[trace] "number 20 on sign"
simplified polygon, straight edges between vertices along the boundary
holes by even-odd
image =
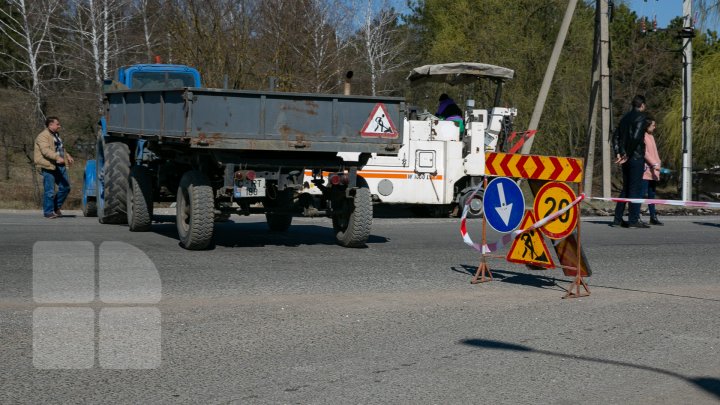
[[[549,182],[542,186],[536,195],[533,207],[536,216],[540,219],[547,217],[556,212],[570,205],[570,203],[576,199],[575,194],[571,188],[564,183],[556,182]],[[556,239],[562,239],[569,235],[574,229],[578,220],[578,210],[577,205],[539,229],[549,238]]]

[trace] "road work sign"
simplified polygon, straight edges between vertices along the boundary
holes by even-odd
[[[360,132],[362,137],[398,138],[399,134],[394,124],[390,118],[384,103],[377,103],[373,109],[366,122]]]
[[[483,206],[486,222],[495,230],[502,233],[506,233],[511,231],[518,227],[522,219],[525,208],[524,196],[520,188],[515,182],[508,178],[502,177],[498,177],[489,182],[484,193],[483,202]]]
[[[523,264],[531,264],[546,268],[554,268],[555,264],[541,233],[536,230],[532,230],[523,233],[514,239],[513,243],[508,252],[506,261]],[[523,221],[521,222],[520,229],[525,229],[537,222],[531,211],[526,211]]]
[[[548,180],[570,182],[581,182],[583,179],[582,173],[583,163],[582,159],[550,156],[528,155],[488,152],[486,154],[486,173],[489,175],[515,177],[528,179],[541,180]]]

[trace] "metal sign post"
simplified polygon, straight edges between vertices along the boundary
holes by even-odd
[[[484,283],[493,280],[492,274],[487,264],[487,259],[485,249],[487,243],[486,232],[486,222],[485,215],[483,215],[482,224],[482,245],[481,260],[475,275],[471,281],[471,284]],[[487,190],[488,183],[487,180],[487,176],[483,176],[483,189]],[[486,273],[490,277],[486,278]]]

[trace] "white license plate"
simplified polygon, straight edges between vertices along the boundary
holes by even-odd
[[[236,181],[235,187],[236,191],[235,195],[240,198],[249,197],[263,197],[266,195],[265,178],[257,178],[254,180],[248,180]]]

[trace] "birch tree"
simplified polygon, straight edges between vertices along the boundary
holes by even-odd
[[[343,1],[313,0],[306,4],[300,19],[305,41],[297,41],[297,38],[288,38],[288,43],[298,56],[307,62],[310,69],[307,79],[310,79],[307,86],[309,90],[316,92],[329,92],[337,86],[339,76],[343,69],[341,62],[343,52],[349,45],[349,33],[352,14]]]
[[[154,23],[153,19],[150,13],[150,0],[136,0],[134,4],[140,18],[143,30],[143,38],[148,62],[152,61],[153,53],[153,47],[152,30]]]
[[[202,72],[205,85],[219,88],[227,74],[229,87],[242,88],[257,84],[257,80],[253,75],[253,68],[258,59],[258,54],[266,50],[258,48],[253,42],[258,33],[256,26],[257,17],[255,13],[258,0],[220,0],[209,2],[198,0],[174,0],[166,4],[168,27],[168,44],[176,58],[177,62],[192,65]]]
[[[51,18],[59,6],[59,0],[37,0],[33,1],[17,0],[6,0],[6,7],[0,8],[0,33],[16,48],[17,52],[12,52],[5,49],[0,49],[0,55],[9,59],[12,69],[2,72],[9,79],[13,86],[30,94],[32,98],[34,121],[39,124],[43,122],[45,115],[45,85],[47,80],[53,80],[53,77],[47,78],[43,76],[44,70],[53,65],[54,57],[47,57],[53,50],[51,35]]]
[[[158,27],[168,23],[168,11],[171,7],[173,1],[178,2],[178,0],[126,0],[130,5],[128,11],[131,15],[127,34],[124,38],[125,42],[129,41],[137,44],[137,53],[144,55],[146,63],[154,63],[154,57],[162,52],[166,52],[163,48],[164,37],[158,33]],[[162,27],[161,30],[167,27]]]
[[[263,23],[259,28],[260,37],[258,41],[259,46],[266,51],[261,60],[259,68],[263,77],[276,79],[278,90],[289,91],[297,91],[302,89],[300,82],[307,68],[297,50],[305,44],[294,44],[295,41],[303,43],[306,39],[302,26],[308,22],[295,18],[299,15],[303,15],[308,18],[307,14],[304,10],[306,5],[313,0],[266,0],[261,3],[259,10],[259,15]]]
[[[372,0],[367,0],[364,15],[364,20],[360,29],[360,44],[365,63],[369,71],[370,77],[371,94],[375,96],[378,92],[378,84],[385,74],[398,69],[406,65],[407,61],[401,57],[408,43],[407,38],[401,35],[402,31],[398,25],[399,14],[384,4],[378,13],[373,13],[374,5]]]
[[[114,41],[130,17],[125,12],[125,2],[121,0],[75,0],[66,12],[70,17],[70,24],[65,27],[58,27],[67,32],[66,38],[67,58],[73,61],[73,65],[76,71],[80,76],[91,80],[94,85],[91,91],[96,101],[98,110],[101,111],[102,105],[102,96],[100,90],[104,79],[111,76],[111,61],[124,52],[138,45],[130,43],[124,48],[120,48],[119,41]]]

